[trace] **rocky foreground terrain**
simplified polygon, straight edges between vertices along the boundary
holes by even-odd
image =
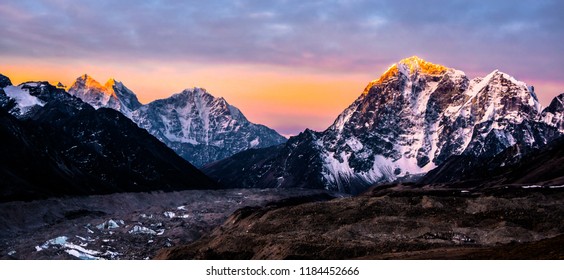
[[[326,192],[317,190],[293,190],[292,192],[276,190],[241,190],[193,190],[164,193],[127,193],[66,198],[55,198],[25,202],[0,202],[0,259],[144,259],[153,258],[158,250],[176,245],[191,242],[210,232],[225,221],[227,217],[237,209],[248,206],[263,206],[271,202],[291,197],[307,196],[311,199],[326,200],[334,197]]]
[[[424,186],[399,184],[375,188],[360,196],[335,199],[325,202],[308,202],[307,198],[286,200],[278,203],[260,207],[247,207],[237,210],[225,223],[210,234],[191,244],[160,250],[157,259],[388,259],[564,259],[564,225],[561,218],[564,214],[564,186],[524,186],[508,185],[481,189],[469,187]]]

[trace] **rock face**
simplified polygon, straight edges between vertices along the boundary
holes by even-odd
[[[141,105],[133,93],[120,83],[110,80],[104,87],[84,74],[69,88],[69,93],[96,107],[107,107],[115,109],[123,113],[140,126],[166,144],[184,158],[197,166],[212,162],[251,148],[263,148],[283,143],[287,140],[275,131],[265,126],[252,123],[248,121],[239,109],[227,103],[225,99],[212,96],[205,89],[199,88],[187,89],[166,99],[157,100],[145,105]]]
[[[311,187],[323,187],[344,192],[357,193],[375,183],[384,183],[399,180],[410,180],[433,169],[452,156],[462,154],[478,158],[492,157],[515,144],[533,148],[544,146],[551,140],[564,133],[562,125],[562,97],[556,98],[552,105],[543,111],[532,88],[505,73],[495,70],[483,78],[470,79],[461,71],[430,63],[416,57],[410,57],[391,66],[380,78],[369,83],[361,96],[339,115],[333,124],[323,132],[307,131],[289,140],[277,154],[266,153],[265,164],[255,163],[239,164],[229,159],[207,166],[203,171],[223,182],[234,182],[224,166],[231,166],[246,172],[246,178],[257,178],[239,187],[295,187],[296,182],[303,182],[306,177],[298,177],[288,170],[305,169],[312,171],[307,175]]]
[[[3,88],[7,86],[11,86],[12,84],[11,80],[7,77],[3,75],[0,74],[0,88]]]
[[[98,110],[65,92],[45,82],[35,82],[3,87],[7,97],[0,99],[0,154],[0,173],[2,178],[0,196],[0,200],[33,199],[56,196],[96,194],[122,192],[167,191],[191,189],[215,188],[215,183],[165,145],[117,111],[103,108]]]

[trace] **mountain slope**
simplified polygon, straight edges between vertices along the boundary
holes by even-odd
[[[425,175],[418,183],[423,184],[459,183],[463,185],[476,186],[474,185],[487,186],[497,184],[535,184],[553,186],[564,185],[564,136],[561,136],[542,148],[535,149],[516,145],[510,147],[493,157],[489,158],[478,158],[465,155],[460,155],[451,157],[438,167]]]
[[[318,171],[310,179],[316,182],[311,187],[322,185],[329,189],[352,193],[356,193],[375,183],[384,183],[421,175],[431,170],[452,156],[462,154],[474,157],[492,157],[513,145],[518,144],[528,147],[540,147],[562,134],[561,109],[555,105],[554,112],[543,111],[532,88],[497,69],[483,78],[470,79],[461,71],[430,63],[416,57],[410,57],[391,66],[380,78],[369,83],[361,96],[342,112],[328,129],[320,133],[313,133],[315,139],[310,140],[305,132],[290,140],[277,155],[269,155],[270,161],[278,164],[260,166],[239,164],[238,169],[255,169],[257,173],[246,176],[263,178],[267,176],[281,182],[278,187],[294,187],[293,181],[284,179],[291,177],[283,171],[290,169],[287,162],[302,162],[300,167]],[[221,181],[236,181],[225,177],[230,173],[219,167],[223,164],[235,165],[230,158],[203,170],[209,175]],[[263,187],[275,185],[262,179],[251,184],[243,184],[239,187]],[[299,159],[305,155],[300,151],[307,145],[309,153],[316,153],[308,163]]]
[[[70,87],[69,92],[97,108],[104,107],[115,109],[122,112],[140,126],[166,144],[184,158],[197,166],[212,162],[251,148],[262,148],[284,143],[286,139],[270,128],[249,122],[239,109],[227,103],[225,99],[212,96],[205,89],[199,88],[187,89],[166,99],[157,100],[145,105],[141,105],[133,93],[120,83],[111,80],[103,87],[90,77],[85,75],[78,78],[74,84]]]
[[[34,199],[55,196],[96,194],[122,192],[167,191],[201,188],[213,188],[217,185],[193,166],[181,158],[165,145],[120,113],[110,109],[96,109],[76,98],[71,96],[63,90],[54,87],[45,82],[38,82],[4,87],[4,91],[9,92],[6,96],[15,97],[15,106],[10,110],[10,114],[4,109],[0,109],[0,147],[2,156],[0,160],[0,171],[3,179],[1,183],[0,200]]]

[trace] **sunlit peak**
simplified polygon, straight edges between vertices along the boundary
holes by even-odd
[[[446,72],[448,68],[444,66],[436,64],[430,63],[416,56],[412,56],[401,60],[397,63],[392,65],[377,79],[370,82],[364,90],[363,94],[367,94],[372,87],[376,85],[384,83],[396,76],[401,72],[406,76],[416,72],[423,74],[432,75],[438,75],[442,74]]]
[[[409,69],[409,73],[417,72],[432,75],[438,75],[442,74],[447,71],[447,67],[440,65],[431,63],[424,60],[416,56],[413,56],[408,58],[403,59],[398,63]]]
[[[113,88],[113,87],[117,82],[114,78],[110,78],[105,84],[104,87],[108,88],[109,89]]]

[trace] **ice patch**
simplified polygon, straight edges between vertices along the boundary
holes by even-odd
[[[543,188],[543,186],[537,185],[530,185],[528,186],[522,186],[523,189],[536,188]]]
[[[54,238],[47,241],[42,245],[39,247],[42,249],[37,249],[37,245],[35,250],[40,251],[43,249],[48,249],[50,246],[55,245],[61,245],[61,246],[67,243],[68,237],[64,236],[61,236]]]
[[[173,212],[168,211],[163,213],[165,217],[170,218],[171,218],[171,219],[175,217],[177,215]]]
[[[64,236],[60,236],[53,239],[46,241],[43,245],[35,247],[36,251],[41,251],[45,249],[49,249],[52,246],[59,246],[63,248],[66,248],[65,252],[80,259],[87,260],[96,260],[103,259],[97,256],[101,254],[101,252],[87,249],[68,241],[68,237]],[[82,246],[86,246],[86,244]]]
[[[186,206],[179,206],[175,209],[180,210],[186,210]]]
[[[128,232],[131,234],[146,234],[155,235],[158,233],[153,230],[146,227],[141,226],[137,225],[136,225]],[[164,230],[163,231],[164,233]]]
[[[83,237],[76,235],[74,236],[76,237],[83,241],[88,242],[92,242],[96,240],[94,239],[93,239],[90,237]]]
[[[69,250],[65,250],[65,252],[82,260],[100,260],[101,258],[93,256],[83,252],[73,249],[67,249]]]
[[[123,254],[121,254],[121,253],[108,250],[101,256],[107,256],[111,258],[109,259],[114,259]]]
[[[123,225],[124,224],[123,220],[118,220],[117,222],[111,219],[109,220],[96,226],[97,229],[102,230],[106,229],[109,230],[117,228],[119,228],[118,222]]]

